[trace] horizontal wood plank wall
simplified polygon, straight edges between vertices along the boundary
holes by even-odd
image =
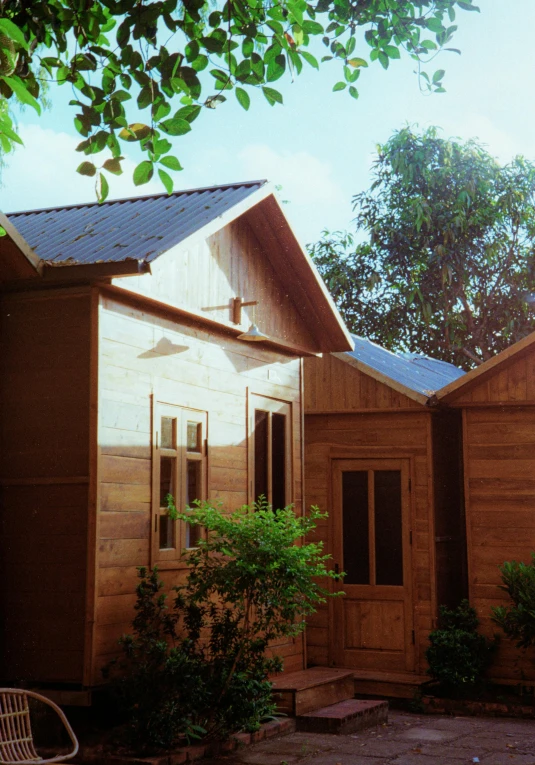
[[[100,488],[97,551],[97,592],[93,682],[101,682],[101,667],[117,653],[117,638],[130,629],[135,599],[136,567],[149,564],[151,506],[151,396],[168,403],[208,412],[208,497],[223,502],[224,509],[234,509],[247,501],[247,469],[246,416],[247,390],[291,402],[293,418],[293,488],[296,507],[301,509],[300,396],[300,363],[298,359],[237,340],[216,336],[201,328],[177,323],[101,296],[100,316],[99,401]],[[303,668],[303,640],[297,639],[279,647],[276,652],[284,656],[286,671]],[[185,574],[184,569],[161,572],[168,587],[178,583]],[[166,338],[165,353],[160,352],[162,338]]]
[[[116,285],[139,294],[204,315],[209,319],[231,327],[240,326],[243,331],[247,330],[252,320],[253,310],[251,306],[243,308],[241,325],[232,324],[229,307],[231,298],[241,296],[245,301],[258,300],[255,312],[256,322],[261,330],[273,339],[280,339],[315,353],[318,346],[311,336],[305,321],[293,303],[287,289],[275,272],[257,237],[243,218],[230,224],[206,240],[199,241],[186,248],[164,254],[151,264],[151,274],[115,280]]]
[[[411,459],[412,479],[411,506],[413,539],[412,554],[414,621],[416,649],[416,672],[421,673],[425,667],[425,650],[435,611],[434,554],[433,541],[431,447],[430,414],[421,408],[420,412],[353,412],[321,415],[305,412],[305,506],[317,505],[328,513],[332,512],[330,474],[332,457],[355,458],[407,457]],[[307,633],[307,652],[309,665],[329,665],[329,648],[332,637],[329,631],[332,624],[332,603],[326,605],[310,618]],[[332,553],[331,526],[326,519],[317,527],[316,538],[323,541],[326,552]],[[375,409],[377,398],[367,395],[367,399]],[[333,386],[333,398],[337,399],[336,386]],[[305,398],[308,377],[305,372]],[[339,408],[334,400],[331,406]],[[319,405],[326,405],[324,399]]]
[[[325,355],[321,358],[306,358],[304,362],[305,368],[305,413],[336,411],[357,411],[367,409],[421,409],[422,405],[362,372],[351,365],[331,355]]]
[[[499,631],[490,618],[491,607],[508,601],[498,586],[501,582],[498,566],[504,562],[513,560],[529,562],[535,547],[535,407],[503,407],[471,408],[463,410],[466,507],[468,543],[469,588],[471,602],[476,607],[484,633],[491,635]],[[497,658],[490,671],[492,677],[512,680],[535,679],[535,670],[530,659],[523,659],[521,653],[505,638],[501,644]]]
[[[22,680],[82,682],[85,594],[85,559],[86,555],[89,422],[89,293],[52,292],[45,294],[4,296],[1,301],[0,447],[1,451],[0,558],[0,631],[3,643],[0,652],[0,678],[7,680]]]

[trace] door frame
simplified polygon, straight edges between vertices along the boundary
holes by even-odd
[[[403,566],[405,656],[404,668],[390,671],[407,672],[415,672],[416,656],[416,630],[414,608],[413,546],[414,506],[411,487],[414,468],[413,455],[399,454],[341,453],[337,450],[329,459],[329,470],[331,509],[330,533],[331,537],[331,551],[334,565],[342,569],[343,549],[343,525],[341,481],[337,480],[337,469],[341,475],[343,468],[369,470],[400,470],[402,485],[402,522]],[[331,666],[343,666],[343,641],[344,637],[343,608],[343,596],[339,596],[332,602],[330,638],[329,643],[329,662]],[[369,600],[382,600],[399,594],[399,586],[369,584],[348,586],[374,588],[375,597]],[[344,591],[343,581],[334,583],[334,591]],[[373,538],[370,538],[370,547],[373,547]],[[373,536],[373,526],[369,525]],[[369,669],[365,665],[361,669]]]

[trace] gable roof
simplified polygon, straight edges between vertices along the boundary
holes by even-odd
[[[243,216],[262,243],[265,255],[286,287],[302,318],[316,338],[318,352],[329,352],[335,349],[346,350],[353,347],[351,337],[324,283],[311,259],[296,237],[269,183],[265,180],[258,180],[140,197],[10,213],[8,224],[18,238],[18,244],[33,252],[39,276],[48,281],[62,282],[108,278],[146,273],[155,259],[179,245],[184,245],[199,237],[208,237],[235,220]],[[202,321],[206,316],[194,314]]]
[[[460,396],[467,392],[476,385],[483,382],[506,366],[530,352],[535,344],[535,332],[533,332],[470,371],[464,376],[462,380],[457,380],[452,382],[437,392],[437,398],[448,403],[452,402]]]
[[[338,358],[352,364],[363,372],[394,389],[423,404],[427,404],[443,386],[464,376],[465,372],[451,364],[443,361],[416,354],[410,354],[398,355],[366,339],[352,334],[355,347],[353,351],[332,354]]]
[[[133,260],[148,263],[222,215],[266,185],[266,180],[186,190],[167,195],[161,194],[83,204],[11,213],[7,217],[41,260],[52,265],[78,265],[119,262]]]

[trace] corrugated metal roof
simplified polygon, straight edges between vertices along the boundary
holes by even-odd
[[[415,354],[397,355],[370,341],[356,335],[352,335],[355,345],[355,350],[345,354],[356,359],[409,389],[426,396],[431,397],[436,391],[465,374],[464,371],[446,362]]]
[[[265,185],[267,180],[256,181],[180,191],[169,195],[165,194],[108,201],[102,204],[94,203],[12,213],[6,216],[43,261],[56,265],[73,265],[132,260],[150,262],[236,205]]]

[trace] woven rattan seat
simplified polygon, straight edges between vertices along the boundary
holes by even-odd
[[[77,754],[79,746],[76,737],[68,721],[63,712],[56,704],[40,694],[31,691],[16,689],[0,689],[0,765],[38,765],[42,763],[55,763],[70,759]],[[66,729],[73,745],[73,749],[70,753],[43,759],[36,751],[33,738],[28,698],[33,698],[53,708],[60,718]]]

